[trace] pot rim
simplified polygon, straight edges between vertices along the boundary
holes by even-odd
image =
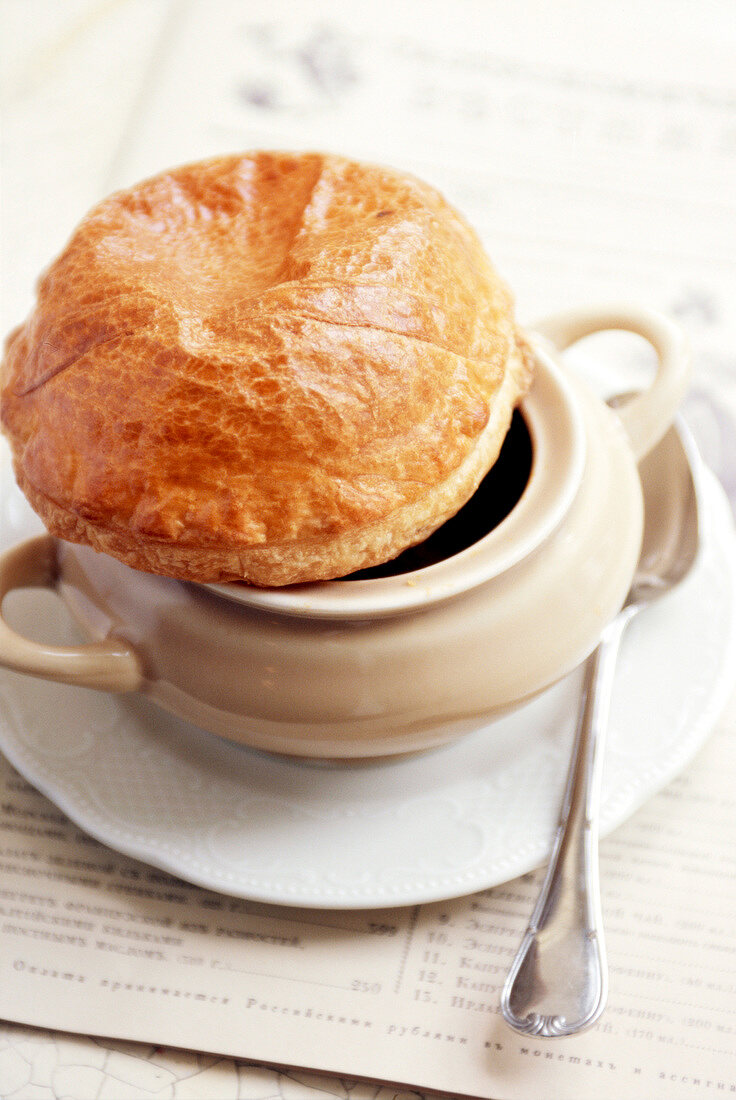
[[[240,583],[204,584],[199,587],[252,609],[307,618],[341,619],[370,618],[424,608],[470,590],[506,572],[535,551],[563,521],[577,493],[585,465],[586,437],[581,411],[565,372],[550,353],[547,344],[533,334],[526,334],[536,360],[533,384],[520,405],[532,442],[532,462],[529,479],[515,507],[492,531],[470,546],[441,561],[407,573],[389,577],[359,580],[341,579],[275,588],[259,588]]]

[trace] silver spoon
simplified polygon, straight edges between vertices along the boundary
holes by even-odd
[[[679,583],[695,563],[699,545],[698,508],[692,468],[697,459],[694,444],[682,425],[678,423],[640,464],[645,514],[643,542],[637,570],[625,605],[603,632],[600,643],[587,662],[578,727],[549,867],[528,927],[502,991],[501,1007],[504,1020],[518,1032],[548,1037],[573,1035],[594,1023],[603,1011],[607,996],[607,978],[598,871],[598,827],[603,751],[618,650],[625,629],[636,614]]]

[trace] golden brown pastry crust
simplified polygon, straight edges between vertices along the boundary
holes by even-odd
[[[430,533],[467,500],[498,454],[514,407],[529,385],[531,359],[515,329],[509,292],[490,265],[475,234],[435,190],[410,176],[328,155],[257,152],[183,166],[111,196],[92,210],[39,283],[37,306],[26,324],[10,335],[2,370],[1,419],[12,446],[18,482],[50,530],[63,538],[87,543],[140,569],[202,582],[240,580],[271,586],[335,577],[392,557]]]

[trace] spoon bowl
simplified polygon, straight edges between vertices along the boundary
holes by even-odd
[[[695,446],[687,430],[681,423],[666,434],[662,441],[639,465],[644,490],[645,510],[642,549],[630,596],[640,599],[651,592],[651,598],[667,591],[685,577],[695,563],[700,545],[696,487],[692,471],[695,464]]]

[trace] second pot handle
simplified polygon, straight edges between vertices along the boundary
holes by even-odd
[[[74,646],[50,646],[27,639],[12,629],[0,614],[0,666],[47,679],[115,692],[134,691],[140,687],[143,679],[139,659],[132,647],[122,640],[111,639]],[[43,535],[15,545],[0,555],[0,612],[4,596],[13,588],[36,587],[54,587],[56,572],[55,542],[51,536]]]
[[[588,335],[611,330],[632,332],[646,339],[655,349],[658,359],[658,368],[651,385],[615,410],[624,425],[637,461],[644,457],[659,441],[671,425],[688,387],[691,369],[691,355],[688,342],[682,329],[664,315],[656,311],[636,306],[614,306],[571,310],[545,319],[532,327],[532,331],[547,339],[560,351]]]

